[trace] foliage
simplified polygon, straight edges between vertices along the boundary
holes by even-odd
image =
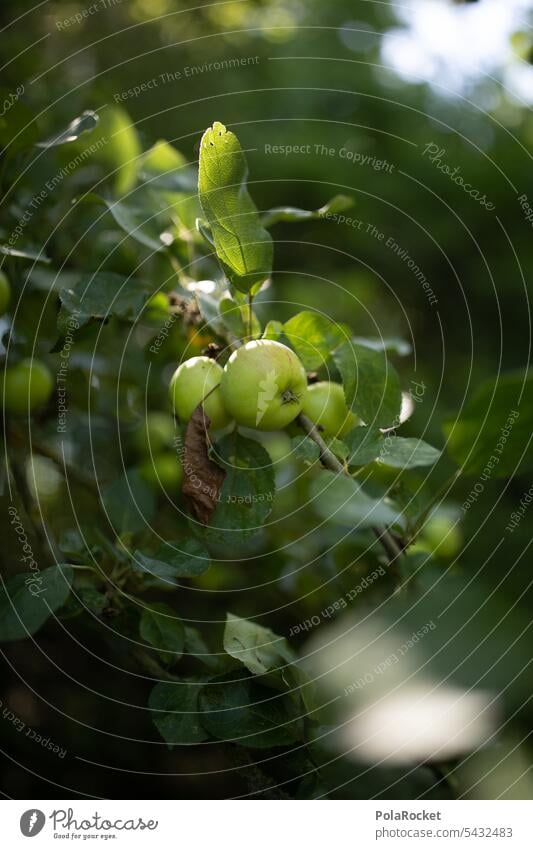
[[[280,160],[280,180],[269,180],[263,144],[276,142],[279,130],[267,121],[256,128],[259,106],[250,102],[246,125],[231,105],[198,107],[205,83],[197,79],[196,100],[180,125],[174,113],[143,128],[139,100],[130,108],[88,109],[78,95],[67,116],[60,104],[41,117],[19,100],[0,122],[3,194],[0,249],[11,291],[3,321],[3,366],[39,360],[54,374],[55,394],[29,418],[5,411],[5,453],[1,478],[4,503],[0,640],[7,653],[51,646],[79,669],[82,646],[110,669],[102,689],[127,716],[139,737],[158,751],[155,773],[173,773],[181,756],[205,772],[261,759],[266,790],[278,782],[289,797],[389,795],[449,795],[459,790],[418,762],[403,769],[357,764],[334,734],[343,721],[329,703],[336,700],[356,712],[371,691],[342,694],[432,621],[440,625],[424,634],[419,666],[453,686],[501,693],[501,713],[522,709],[520,721],[527,723],[527,604],[532,596],[516,546],[514,565],[502,574],[499,546],[515,500],[527,491],[531,459],[531,373],[517,368],[524,359],[525,320],[516,303],[517,281],[509,279],[508,320],[517,325],[515,348],[501,372],[485,327],[476,339],[482,350],[462,386],[457,378],[467,371],[454,299],[443,286],[452,276],[445,257],[465,238],[439,207],[431,210],[433,229],[443,240],[438,250],[423,228],[407,229],[414,205],[425,211],[423,196],[404,190],[410,163],[425,168],[428,191],[452,191],[419,155],[432,124],[413,117],[413,150],[405,154],[404,175],[355,170],[348,181],[336,156],[311,166],[307,157]],[[246,428],[212,429],[199,406],[190,423],[180,422],[163,455],[184,467],[182,491],[142,475],[143,464],[158,461],[149,446],[142,457],[134,436],[150,412],[170,413],[168,387],[173,370],[196,355],[209,356],[224,366],[232,352],[248,340],[274,339],[297,353],[311,381],[341,382],[348,406],[362,423],[337,440],[295,416],[284,432],[269,434]],[[439,285],[439,320],[448,334],[446,370],[440,375],[422,289],[379,238],[362,239],[346,219],[376,223],[412,251]],[[353,639],[346,664],[332,691],[320,687],[312,638],[341,614]],[[459,251],[457,271],[482,313],[490,289],[470,250]],[[389,203],[405,193],[405,219],[393,226],[374,204],[377,194]],[[442,517],[453,545],[429,544],[424,535],[432,516]],[[357,660],[368,648],[365,622],[378,616],[381,654]],[[102,710],[88,692],[100,692],[88,673],[88,685],[71,714]],[[380,129],[383,156],[393,157],[396,120]],[[328,65],[321,87],[341,98],[338,70]],[[408,303],[413,326],[404,321],[383,280]],[[386,113],[361,93],[370,127]],[[495,518],[478,494],[486,487],[502,505]],[[197,12],[206,28],[225,10],[212,7]],[[345,115],[360,140],[364,121],[348,108]],[[304,144],[322,143],[318,128],[308,121]],[[44,175],[60,175],[39,204]],[[198,130],[224,111],[229,129],[216,120],[201,136]],[[242,38],[253,39],[253,20],[243,19]],[[430,387],[419,408],[418,380]],[[244,4],[261,17],[269,4]],[[287,100],[287,115],[301,104]],[[370,85],[364,68],[359,87]],[[524,510],[523,536],[531,527]],[[443,398],[432,397],[441,380]],[[455,770],[453,757],[442,770]]]

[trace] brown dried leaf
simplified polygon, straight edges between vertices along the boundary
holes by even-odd
[[[184,480],[182,491],[190,512],[200,523],[207,525],[218,503],[220,492],[226,476],[225,470],[219,467],[209,456],[208,429],[211,422],[200,404],[196,409],[190,419],[186,429],[184,441]]]

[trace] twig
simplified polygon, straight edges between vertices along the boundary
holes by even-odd
[[[248,292],[248,336],[250,340],[252,338],[253,318],[253,311],[252,313],[253,305],[253,296],[252,292]]]
[[[330,470],[336,473],[350,476],[342,464],[331,451],[325,442],[316,426],[305,414],[301,413],[297,420],[312,441],[318,446],[320,453],[320,459],[323,465]],[[376,537],[384,549],[391,563],[403,554],[402,548],[396,541],[393,536],[387,529],[376,526],[372,528]]]

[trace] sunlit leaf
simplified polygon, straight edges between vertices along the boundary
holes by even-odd
[[[246,160],[237,137],[218,121],[203,134],[200,148],[199,187],[200,203],[211,232],[217,256],[231,283],[240,291],[247,292],[271,276],[273,249],[271,237],[261,224],[257,209],[246,187],[248,172]]]

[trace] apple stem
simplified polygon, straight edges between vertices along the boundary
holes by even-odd
[[[297,420],[300,425],[310,438],[318,447],[320,451],[320,459],[323,465],[331,471],[351,477],[346,471],[342,464],[331,451],[320,434],[317,427],[304,413],[300,413]],[[385,528],[375,526],[372,529],[376,537],[384,549],[391,563],[404,554],[402,547],[398,544],[393,535]]]
[[[253,301],[253,296],[252,292],[248,292],[248,336],[250,340],[252,337],[252,329],[253,325],[252,321],[253,311],[252,313]]]

